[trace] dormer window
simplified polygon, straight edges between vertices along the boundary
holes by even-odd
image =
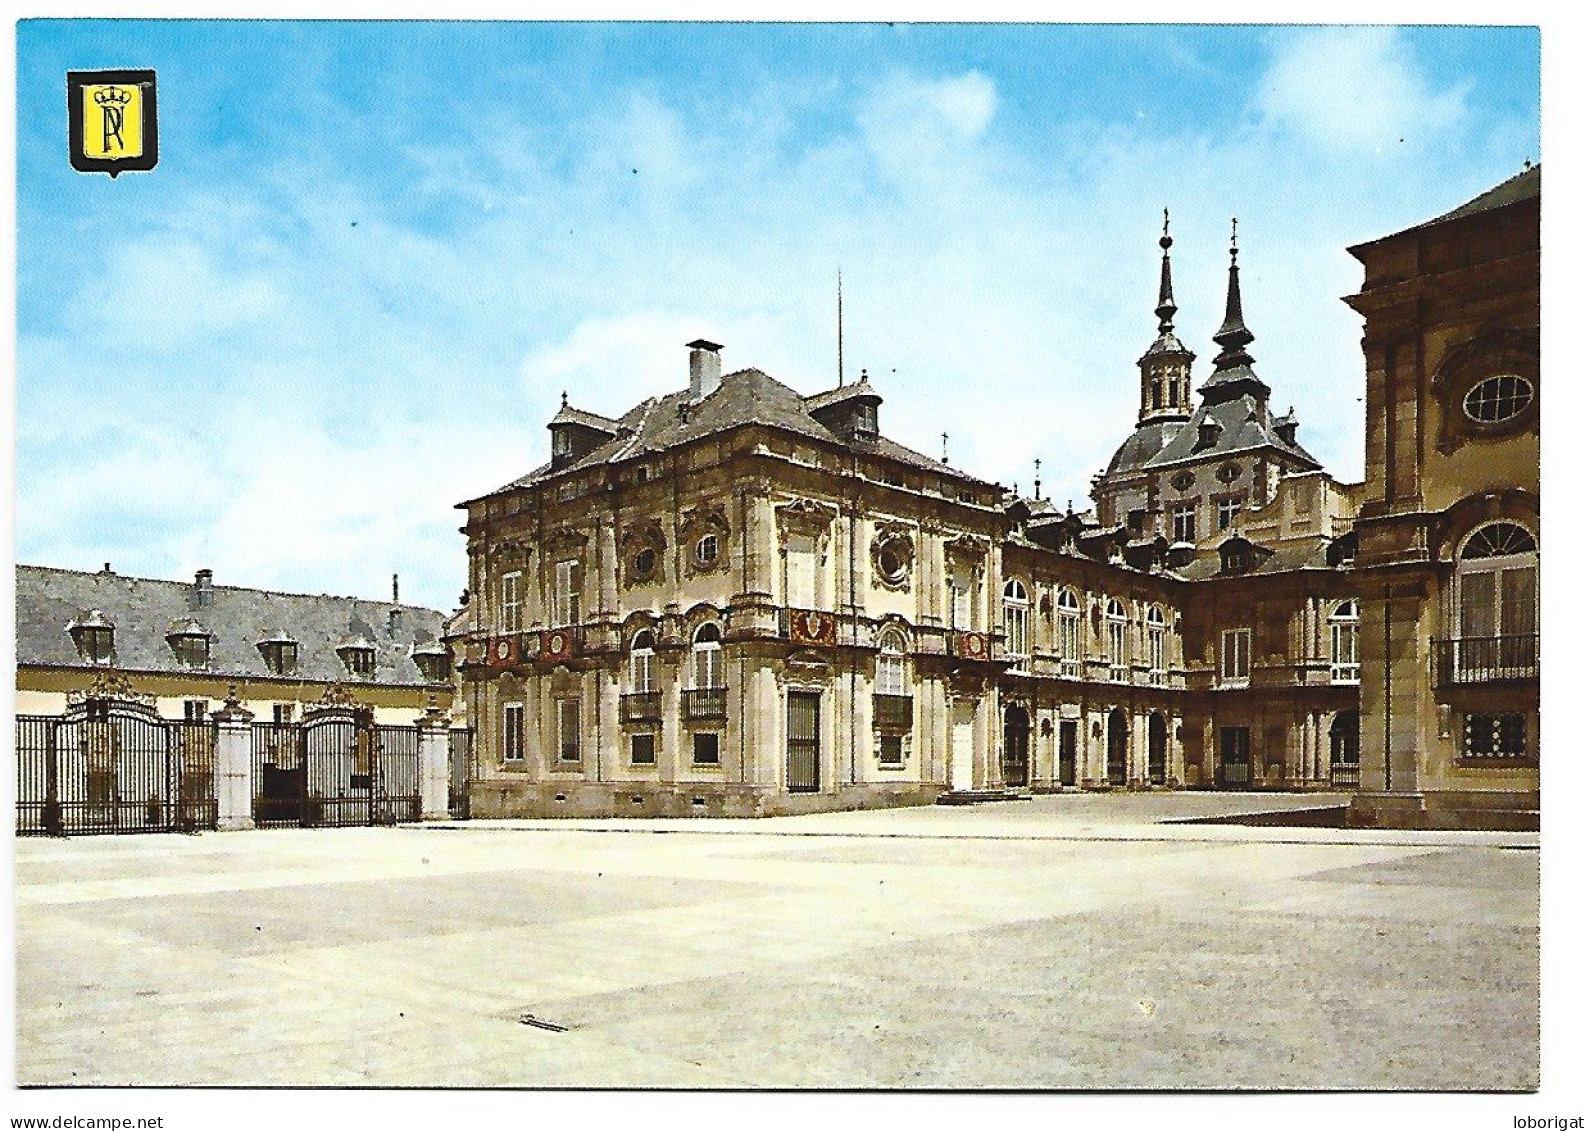
[[[114,625],[101,611],[96,609],[77,617],[67,626],[81,659],[90,664],[107,665],[114,661]]]
[[[267,638],[258,642],[257,647],[261,654],[269,671],[275,675],[290,675],[297,669],[297,642],[283,632],[278,632]]]
[[[446,646],[438,642],[415,646],[412,652],[412,658],[424,680],[433,683],[444,683],[449,681],[450,656]]]
[[[1215,420],[1205,419],[1198,425],[1198,439],[1195,450],[1201,450],[1213,447],[1217,444],[1221,430],[1221,425]]]
[[[878,437],[878,409],[876,404],[866,401],[861,401],[856,407],[854,419],[854,435],[860,438],[871,439]]]
[[[552,455],[556,461],[570,457],[573,453],[573,440],[570,429],[566,426],[552,430]]]
[[[362,637],[355,637],[347,640],[336,649],[337,653],[345,668],[352,675],[367,677],[374,675],[376,666],[376,651],[374,646]]]
[[[174,623],[168,632],[167,639],[179,664],[190,669],[208,668],[210,657],[211,635],[199,622],[191,618],[185,618]]]

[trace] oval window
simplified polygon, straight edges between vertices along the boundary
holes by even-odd
[[[888,548],[884,548],[879,551],[877,558],[877,563],[881,573],[886,579],[894,581],[900,578],[903,572],[902,562],[896,552]]]
[[[1485,424],[1495,424],[1509,420],[1523,412],[1532,401],[1534,391],[1531,382],[1518,375],[1509,374],[1489,377],[1475,384],[1466,394],[1463,400],[1463,410],[1472,421]]]
[[[697,562],[702,565],[712,564],[717,558],[719,554],[719,544],[717,535],[709,534],[699,539],[695,547],[695,557]]]
[[[639,577],[647,577],[652,574],[656,563],[656,552],[651,548],[643,548],[636,553],[633,563],[635,574]]]

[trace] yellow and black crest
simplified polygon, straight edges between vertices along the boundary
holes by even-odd
[[[154,70],[68,71],[67,79],[71,165],[80,172],[108,172],[113,178],[125,170],[147,171],[154,168],[158,159],[158,124],[156,102],[156,76]]]

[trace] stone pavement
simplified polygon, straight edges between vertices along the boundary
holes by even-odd
[[[19,1084],[257,1084],[804,1088],[1531,1089],[1538,1083],[1538,834],[1404,832],[1164,823],[1174,819],[1324,803],[1318,798],[1170,794],[1054,796],[1025,802],[752,820],[515,821],[434,826],[16,842],[17,1076]],[[527,1014],[566,1028],[560,1033],[520,1023]]]

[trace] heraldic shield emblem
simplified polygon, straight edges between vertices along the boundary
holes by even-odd
[[[68,71],[67,80],[71,165],[80,172],[106,172],[113,178],[125,170],[146,171],[154,168],[158,159],[158,126],[156,102],[156,76],[154,70]]]

